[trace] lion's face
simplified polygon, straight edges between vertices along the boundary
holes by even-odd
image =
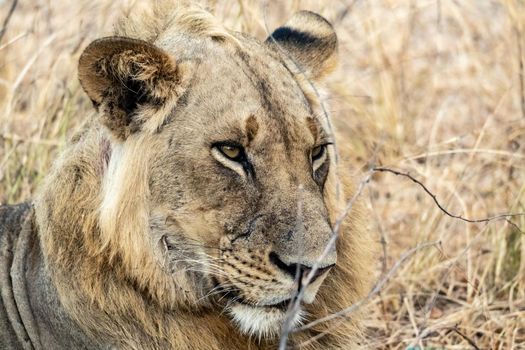
[[[335,246],[324,252],[332,231],[324,196],[331,160],[329,145],[333,142],[322,119],[305,93],[305,86],[285,63],[274,43],[263,44],[238,36],[243,48],[208,38],[198,41],[200,51],[174,47],[170,40],[164,40],[165,51],[157,50],[151,45],[142,48],[136,41],[106,45],[104,53],[91,54],[99,60],[90,66],[100,74],[117,75],[129,61],[133,62],[127,88],[141,93],[140,99],[121,97],[129,92],[114,89],[89,96],[108,114],[106,123],[122,141],[122,148],[137,131],[142,132],[151,117],[161,119],[146,138],[154,140],[155,150],[148,169],[149,210],[151,253],[174,279],[183,279],[196,295],[197,303],[209,301],[228,312],[243,332],[261,335],[275,334],[281,326],[289,303],[316,262],[319,267],[310,284],[305,287],[304,303],[312,303],[322,282],[336,262]],[[276,31],[274,36],[295,55],[300,64],[311,70],[310,77],[320,76],[329,55],[314,52],[318,48],[335,51],[335,37],[328,23],[316,15],[301,13],[287,25],[287,33]],[[144,69],[142,61],[133,54],[138,52],[149,57],[146,63],[156,62],[158,76],[139,79]],[[304,31],[293,28],[314,23],[317,29],[306,40]],[[124,45],[125,58],[119,57],[114,47]],[[124,102],[106,102],[106,96],[116,96]],[[118,113],[128,117],[128,123],[114,118]],[[82,81],[89,94],[92,83]],[[176,82],[165,82],[170,74]],[[176,64],[181,56],[185,56],[184,63]],[[329,39],[334,41],[333,47],[326,46]],[[141,113],[126,110],[138,107]],[[170,89],[178,91],[170,96]]]
[[[228,309],[243,329],[252,332],[273,329],[284,314],[288,302],[298,290],[297,281],[314,263],[321,254],[332,232],[323,198],[323,190],[330,166],[328,146],[331,142],[295,80],[282,64],[261,50],[251,57],[221,56],[226,54],[219,54],[200,64],[195,77],[195,86],[189,90],[185,102],[164,132],[167,141],[152,169],[151,190],[156,202],[168,211],[170,219],[179,229],[167,239],[176,242],[179,235],[200,246],[210,257],[199,257],[205,261],[199,268],[210,270],[207,274],[210,284],[224,301],[229,301]],[[306,291],[306,302],[312,302],[321,281],[337,258],[333,248],[321,262],[318,276]],[[215,63],[219,61],[224,61],[218,68]]]

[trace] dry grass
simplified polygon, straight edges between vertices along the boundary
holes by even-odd
[[[523,1],[455,0],[423,0],[325,1],[296,0],[268,2],[266,20],[269,28],[274,28],[298,8],[318,11],[333,21],[340,37],[341,66],[328,83],[333,96],[328,100],[335,124],[343,137],[339,147],[348,147],[359,172],[365,171],[371,162],[408,171],[431,189],[451,212],[471,218],[480,218],[503,212],[525,212],[525,113],[523,70],[525,51],[525,5]],[[440,248],[427,248],[410,257],[368,305],[368,349],[404,349],[408,347],[431,349],[525,349],[525,234],[503,220],[482,224],[470,224],[445,216],[417,185],[406,179],[386,173],[376,174],[362,194],[369,196],[374,215],[370,221],[379,239],[384,241],[384,256],[378,256],[378,278],[389,270],[404,252],[420,243],[440,240]],[[14,203],[31,197],[56,155],[64,146],[67,139],[93,112],[77,81],[76,69],[79,53],[92,39],[110,33],[112,22],[123,3],[98,0],[71,1],[24,0],[18,4],[0,47],[0,202]],[[265,37],[264,6],[256,0],[220,1],[209,1],[230,28],[248,31],[261,38]],[[0,22],[7,15],[12,0],[0,0]],[[512,220],[525,231],[525,217],[516,217]]]

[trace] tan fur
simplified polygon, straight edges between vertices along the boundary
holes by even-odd
[[[152,83],[150,93],[166,97],[161,107],[146,101],[125,117],[140,126],[135,130],[116,124],[108,125],[107,118],[116,118],[109,109],[101,109],[99,115],[65,152],[46,181],[36,204],[37,222],[46,259],[61,300],[69,314],[92,336],[124,349],[268,349],[276,347],[277,335],[260,338],[242,334],[224,310],[227,306],[220,295],[212,295],[215,280],[227,287],[233,285],[245,300],[256,304],[275,295],[289,295],[292,279],[270,262],[269,253],[275,250],[285,263],[311,264],[316,260],[330,235],[326,221],[334,222],[354,190],[349,180],[336,178],[333,149],[330,167],[322,192],[312,177],[305,153],[319,142],[313,135],[319,126],[311,123],[319,103],[311,103],[318,97],[304,90],[304,77],[293,75],[278,50],[224,30],[208,13],[182,5],[171,9],[151,10],[152,15],[140,19],[132,12],[118,24],[117,35],[138,39],[139,52],[150,52],[165,57],[175,75],[160,75],[174,86],[159,92]],[[304,304],[308,320],[313,320],[347,307],[361,298],[369,287],[371,272],[371,242],[365,227],[365,214],[357,202],[341,229],[336,251],[322,263],[331,264],[337,252],[337,265],[325,275],[314,303]],[[305,347],[309,349],[354,349],[359,338],[359,312],[342,321],[322,324],[310,331],[292,334],[290,344],[298,346],[319,332],[327,331],[327,335]],[[213,159],[209,146],[201,147],[208,140],[236,139],[253,153],[257,188],[248,173],[242,177],[229,170],[227,160]],[[80,60],[84,89],[101,104],[109,103],[112,96],[103,91],[116,88],[118,81],[104,78],[94,78]],[[130,61],[147,62],[132,49],[113,59],[119,75],[126,76]],[[142,82],[148,80],[151,75],[133,77]],[[240,77],[241,67],[252,74]],[[143,48],[153,43],[159,51]],[[182,61],[190,68],[178,71]],[[241,233],[243,229],[251,231],[246,239]],[[146,73],[156,61],[141,70]],[[260,193],[257,198],[245,193]],[[291,238],[285,242],[286,231]]]
[[[115,35],[140,39],[150,42],[158,42],[163,40],[163,35],[179,31],[199,36],[208,37],[212,37],[216,39],[227,40],[235,44],[239,44],[235,36],[227,30],[208,12],[203,8],[186,0],[175,1],[156,1],[154,6],[144,1],[135,3],[133,7],[129,9],[128,13],[121,17],[115,27]]]

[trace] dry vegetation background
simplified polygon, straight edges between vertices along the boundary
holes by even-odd
[[[523,66],[525,58],[525,5],[523,1],[458,0],[288,1],[209,1],[209,6],[233,29],[247,31],[263,39],[266,35],[267,27],[273,29],[297,9],[310,9],[321,13],[333,22],[340,38],[340,66],[327,84],[332,94],[327,101],[340,136],[339,147],[349,149],[355,168],[351,170],[359,179],[371,165],[382,165],[408,172],[427,186],[450,212],[470,218],[482,218],[501,213],[525,213],[525,107]],[[385,248],[378,257],[378,280],[387,273],[407,250],[425,242],[441,241],[440,245],[423,248],[403,262],[381,291],[368,302],[366,349],[525,349],[525,217],[517,216],[510,219],[515,225],[503,220],[472,224],[445,216],[422,189],[408,179],[387,173],[375,174],[363,191],[373,209],[370,225]],[[89,102],[80,89],[76,74],[78,55],[91,40],[110,33],[113,20],[125,3],[99,0],[79,1],[24,0],[18,2],[0,45],[0,203],[13,203],[29,199],[71,134],[87,119],[94,115]],[[0,22],[8,15],[13,0],[0,0]]]

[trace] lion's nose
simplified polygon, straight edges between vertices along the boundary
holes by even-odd
[[[295,279],[297,275],[301,278],[306,278],[312,270],[313,266],[309,266],[299,263],[295,263],[287,264],[281,259],[277,253],[271,252],[269,255],[270,262],[280,269],[282,271],[286,273]],[[310,282],[311,283],[315,281],[319,277],[332,268],[336,264],[332,264],[327,266],[318,266]]]

